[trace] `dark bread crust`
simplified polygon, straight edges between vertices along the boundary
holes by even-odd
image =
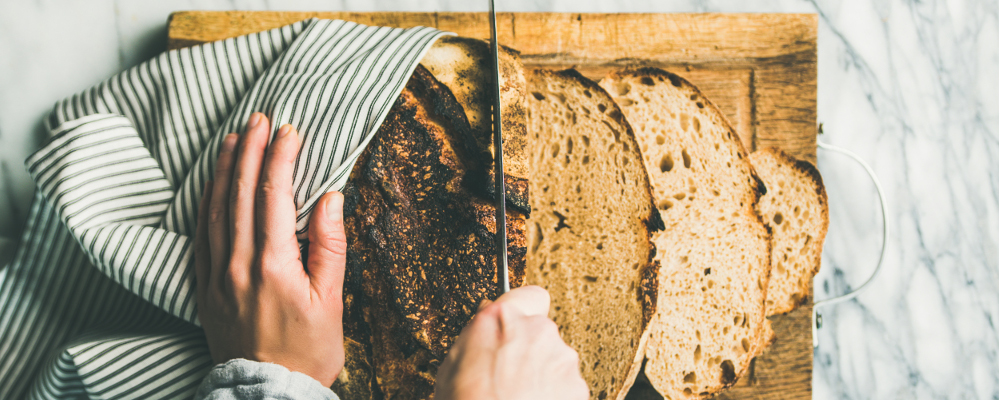
[[[469,119],[474,139],[464,143],[470,154],[477,154],[476,159],[486,164],[483,190],[494,196],[494,173],[491,165],[493,156],[492,101],[492,58],[488,41],[465,37],[447,36],[439,39],[422,63],[441,81],[453,91],[462,94],[457,96]],[[523,69],[518,51],[501,45],[499,53],[499,65],[502,78],[501,84],[503,149],[505,166],[505,193],[508,206],[530,215],[530,204],[528,198],[528,176],[526,111]],[[462,54],[457,58],[453,52],[446,58],[437,57],[438,47]]]
[[[423,399],[432,397],[437,369],[462,328],[471,320],[481,300],[498,297],[494,235],[496,230],[493,201],[482,189],[485,164],[465,145],[474,138],[463,110],[449,90],[438,82],[426,69],[419,65],[383,124],[357,162],[345,194],[345,226],[349,243],[349,264],[345,292],[345,324],[352,326],[345,335],[367,342],[376,378],[371,385],[374,398]],[[522,286],[526,251],[524,215],[514,210],[508,212],[509,271],[512,287]]]
[[[527,147],[527,106],[523,100],[506,102],[503,109],[502,122],[504,165],[505,169],[504,179],[505,195],[508,203],[519,210],[530,216],[530,212],[527,155],[529,151]],[[510,93],[519,96],[522,100],[527,96],[520,57],[520,52],[505,46],[500,45],[500,70],[501,76],[506,77],[500,89],[501,94]],[[493,184],[495,177],[494,171],[490,167],[488,192],[492,195],[496,193]],[[492,135],[488,143],[492,143]]]

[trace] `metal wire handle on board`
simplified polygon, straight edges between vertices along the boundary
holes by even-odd
[[[867,288],[880,272],[886,252],[888,235],[889,232],[887,220],[888,216],[888,208],[886,198],[880,182],[871,167],[861,158],[856,154],[846,149],[832,145],[817,141],[818,148],[844,155],[852,159],[863,167],[874,184],[879,197],[881,207],[882,219],[882,246],[877,263],[870,277],[862,284],[854,290],[842,295],[824,300],[814,303],[812,311],[812,335],[814,348],[819,346],[819,339],[817,334],[817,330],[822,327],[822,315],[818,310],[818,308],[846,301],[857,297],[863,290]]]

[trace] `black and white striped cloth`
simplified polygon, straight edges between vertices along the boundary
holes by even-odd
[[[192,246],[189,236],[195,231],[197,208],[204,182],[210,178],[223,135],[242,131],[251,112],[262,111],[270,117],[275,128],[288,122],[300,130],[303,143],[293,176],[300,239],[314,204],[323,193],[342,188],[355,161],[385,117],[423,55],[443,32],[427,27],[404,29],[365,26],[343,21],[309,20],[268,31],[165,53],[57,104],[49,119],[50,142],[25,162],[38,188],[26,231],[12,264],[0,272],[0,398],[189,398],[212,365],[198,321],[193,291]]]

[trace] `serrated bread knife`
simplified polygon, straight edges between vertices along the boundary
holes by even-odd
[[[490,48],[492,56],[493,77],[492,88],[493,129],[494,165],[494,188],[496,211],[496,241],[495,245],[497,253],[496,264],[499,289],[501,294],[507,293],[510,289],[507,261],[506,212],[505,185],[503,161],[502,132],[502,125],[500,101],[500,82],[499,57],[496,22],[496,17],[493,0],[489,0],[490,42]]]

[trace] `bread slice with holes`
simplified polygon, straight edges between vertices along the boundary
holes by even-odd
[[[555,72],[539,70],[528,75],[528,124],[532,191],[530,199],[532,212],[528,221],[529,245],[525,274],[525,283],[545,286],[552,298],[551,318],[558,324],[564,341],[579,353],[582,375],[589,385],[592,399],[624,399],[640,369],[648,324],[655,307],[657,266],[652,258],[656,251],[651,242],[651,233],[663,227],[653,204],[650,185],[632,129],[608,94],[595,83],[573,70]]]
[[[821,176],[815,167],[809,162],[796,159],[776,148],[765,148],[752,153],[749,158],[768,190],[757,205],[757,211],[772,230],[772,270],[766,303],[767,315],[787,313],[806,301],[811,293],[812,279],[819,270],[823,245],[829,222],[827,197]]]
[[[613,72],[601,81],[601,86],[610,93],[636,131],[659,211],[667,229],[654,235],[657,252],[655,260],[660,263],[658,304],[645,354],[646,358],[645,373],[653,387],[667,399],[709,398],[735,383],[747,370],[751,360],[769,344],[772,335],[764,315],[770,268],[770,232],[755,211],[755,205],[765,189],[756,174],[738,137],[721,112],[690,83],[676,75],[659,69],[643,68]]]

